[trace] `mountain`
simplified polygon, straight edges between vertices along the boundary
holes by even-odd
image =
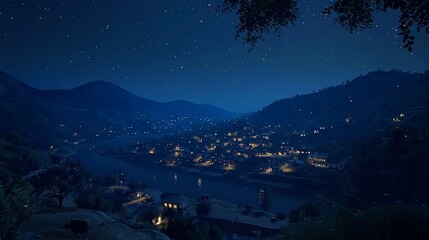
[[[121,129],[132,128],[134,132],[157,133],[165,132],[173,129],[188,128],[191,124],[210,121],[220,121],[232,118],[233,114],[210,105],[201,105],[183,101],[178,101],[163,103],[142,98],[112,83],[101,81],[94,81],[69,90],[42,90],[34,88],[10,76],[4,72],[0,72],[0,133],[16,131],[43,138],[64,136],[77,129],[84,129],[93,132],[108,128],[117,133]]]
[[[429,162],[426,156],[429,154],[429,107],[423,107],[414,111],[409,117],[398,123],[391,126],[386,126],[385,132],[375,132],[368,138],[354,144],[353,151],[350,151],[350,157],[344,167],[339,173],[338,178],[326,185],[326,189],[325,194],[331,199],[335,199],[342,202],[352,208],[365,208],[397,203],[426,204],[429,198]]]
[[[316,152],[323,152],[327,154],[331,163],[340,164],[341,168],[336,171],[320,171],[318,179],[319,189],[322,195],[345,206],[356,208],[365,208],[396,203],[426,204],[429,198],[429,162],[427,158],[429,151],[429,70],[422,73],[414,73],[395,71],[375,71],[347,82],[312,93],[279,100],[265,107],[261,110],[242,119],[242,121],[261,127],[261,132],[265,134],[278,133],[280,141],[284,141],[294,147],[309,148]],[[269,138],[274,139],[273,134]]]
[[[159,116],[170,115],[184,115],[194,116],[200,118],[208,117],[216,121],[228,119],[234,115],[226,111],[210,105],[196,104],[186,101],[180,100],[163,103],[142,98],[112,83],[104,81],[94,81],[69,90],[38,90],[37,95],[58,104],[80,108],[84,107],[94,111],[99,111],[105,109],[113,110],[125,116],[132,117],[137,113],[148,113]]]
[[[235,114],[232,114],[226,111],[220,109],[211,105],[205,104],[195,104],[188,101],[181,100],[177,100],[175,101],[167,102],[163,104],[164,105],[158,109],[166,113],[173,113],[178,114],[181,112],[192,112],[196,114],[199,114],[203,116],[209,116],[214,114],[212,113],[216,113],[216,115],[220,116],[221,119],[229,119]]]
[[[311,130],[324,126],[341,128],[351,126],[355,129],[375,128],[393,120],[395,117],[400,122],[402,117],[407,117],[412,114],[415,110],[428,105],[429,101],[429,71],[422,73],[409,73],[397,71],[376,71],[347,82],[337,86],[327,88],[311,94],[301,95],[286,99],[279,100],[265,107],[261,110],[253,114],[248,117],[249,121],[263,125],[278,124],[286,128],[301,130]]]
[[[44,129],[50,127],[51,125],[48,120],[54,118],[56,112],[57,112],[56,116],[60,117],[63,112],[55,111],[55,105],[51,103],[47,100],[32,94],[37,90],[24,83],[0,71],[0,133],[3,133],[15,131],[22,131],[31,132],[32,129]]]
[[[145,99],[123,89],[115,84],[103,81],[93,81],[70,90],[49,90],[45,91],[41,90],[37,90],[36,95],[37,95],[57,104],[62,105],[79,108],[84,108],[95,111],[98,111],[102,109],[108,109],[118,111],[122,114],[129,117],[134,116],[135,113],[141,111],[157,111],[156,107],[158,107],[164,104],[149,100]]]

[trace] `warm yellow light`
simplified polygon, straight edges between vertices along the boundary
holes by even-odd
[[[281,166],[281,171],[284,173],[290,173],[295,171],[294,169],[287,164],[283,164],[285,165]]]
[[[153,221],[154,224],[158,226],[159,225],[162,223],[162,219],[160,215],[156,220]]]

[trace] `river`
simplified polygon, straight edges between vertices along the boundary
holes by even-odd
[[[165,192],[175,193],[192,198],[198,198],[203,194],[207,194],[212,198],[218,199],[238,204],[252,204],[254,207],[259,208],[259,193],[260,189],[253,186],[248,186],[241,183],[233,182],[211,177],[197,176],[181,171],[177,171],[173,168],[168,168],[157,166],[139,166],[133,165],[109,155],[100,155],[99,153],[110,147],[124,147],[128,146],[134,142],[137,138],[124,138],[97,145],[95,150],[89,150],[77,153],[69,158],[74,159],[79,159],[85,164],[92,174],[101,176],[111,172],[115,169],[119,169],[123,171],[125,175],[136,181],[146,184],[149,187]],[[273,203],[270,211],[276,213],[284,213],[288,214],[290,210],[305,202],[308,198],[298,194],[290,194],[274,192],[272,194]],[[141,142],[145,140],[137,139]]]

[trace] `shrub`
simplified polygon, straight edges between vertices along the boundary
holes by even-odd
[[[316,240],[329,239],[342,239],[355,240],[364,239],[368,240],[377,239],[390,239],[394,240],[407,239],[411,239],[420,240],[429,239],[429,212],[427,208],[413,206],[395,205],[380,208],[376,208],[361,212],[353,212],[346,210],[339,212],[333,216],[326,216],[319,218],[305,221],[298,224],[291,225],[283,230],[283,232],[273,239],[284,239],[293,240],[298,239],[303,240],[312,239]],[[297,210],[292,210],[289,217],[290,221],[295,220],[295,217],[299,216]]]

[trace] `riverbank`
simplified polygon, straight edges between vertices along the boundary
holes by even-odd
[[[141,156],[137,154],[129,152],[123,153],[112,152],[108,153],[102,153],[131,164],[142,167],[148,166],[172,170],[192,175],[198,177],[203,177],[210,178],[217,180],[225,181],[263,189],[268,188],[275,192],[286,194],[290,194],[299,195],[305,198],[313,199],[316,187],[311,183],[309,179],[303,178],[294,178],[286,176],[272,174],[270,175],[251,173],[244,174],[231,171],[212,171],[205,167],[191,167],[180,165],[167,165],[163,162],[157,161],[149,161],[141,159]],[[278,181],[269,181],[270,177]]]
[[[135,140],[143,142],[145,141],[138,138],[134,139],[119,139],[116,141],[110,141],[105,145],[101,144],[97,145],[95,149],[83,151],[79,151],[68,159],[75,160],[79,159],[88,169],[92,173],[96,176],[102,177],[116,169],[121,170],[129,178],[139,183],[142,183],[151,188],[157,189],[162,192],[176,193],[180,195],[192,198],[197,198],[204,194],[208,194],[213,198],[222,200],[239,205],[251,204],[255,208],[259,208],[259,195],[260,191],[265,185],[258,182],[251,182],[241,179],[237,179],[233,172],[219,176],[211,176],[195,170],[181,169],[177,167],[167,167],[148,161],[143,164],[136,164],[129,159],[119,158],[112,155],[100,154],[109,148],[123,148],[135,142]],[[313,199],[313,194],[303,191],[292,189],[285,189],[272,187],[272,192],[273,204],[271,210],[276,213],[283,213],[287,214],[291,210]]]

